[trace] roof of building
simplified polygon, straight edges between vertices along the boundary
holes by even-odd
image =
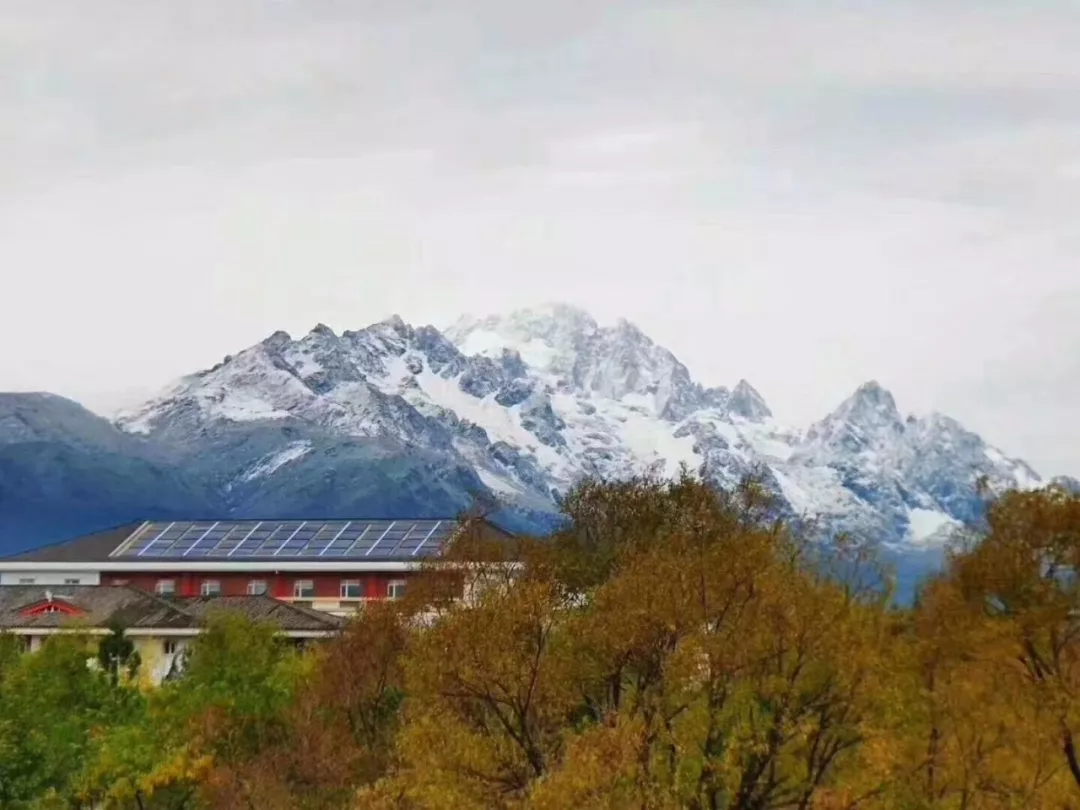
[[[189,563],[348,562],[411,562],[435,556],[462,525],[458,519],[390,520],[287,520],[150,521],[128,524],[0,559],[0,563],[46,563]],[[485,520],[477,520],[487,536],[510,539],[511,535]]]
[[[112,552],[144,524],[137,522],[114,527],[90,534],[54,543],[1,558],[6,561],[61,562],[90,562],[108,559]]]
[[[63,586],[6,585],[0,588],[0,629],[31,628],[58,628],[72,623],[88,627],[106,627],[115,622],[126,628],[153,629],[196,629],[202,627],[215,611],[237,612],[252,620],[269,622],[286,632],[322,632],[338,630],[348,621],[344,618],[294,605],[266,596],[163,597],[129,586],[68,585]],[[45,612],[40,609],[51,604],[63,609],[58,612]]]
[[[132,588],[121,587],[4,585],[0,587],[0,627],[56,627],[71,620],[71,615],[60,613],[41,613],[34,615],[26,615],[26,611],[31,607],[52,601],[73,607],[78,613],[80,623],[90,626],[105,626],[115,617],[119,618],[134,611],[139,612],[158,608],[150,595]]]
[[[275,625],[283,630],[325,629],[343,627],[349,619],[265,596],[238,596],[194,597],[183,600],[184,609],[203,622],[216,611],[237,611],[253,621],[264,621]]]

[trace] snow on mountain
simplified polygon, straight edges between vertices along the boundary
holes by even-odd
[[[655,344],[634,325],[624,320],[611,327],[601,327],[584,311],[562,304],[554,304],[535,309],[518,310],[505,317],[492,316],[482,320],[467,318],[458,321],[445,332],[465,355],[493,356],[498,352],[515,352],[551,389],[611,401],[628,403],[668,420],[683,418],[704,405],[723,405],[731,395],[726,389],[704,390],[691,379],[689,371],[670,351]]]
[[[756,469],[795,514],[814,518],[829,530],[871,535],[897,548],[937,546],[950,528],[977,517],[982,506],[976,483],[984,478],[992,489],[1040,486],[1041,479],[1031,468],[993,448],[946,416],[902,417],[891,394],[875,381],[864,384],[834,411],[804,431],[778,424],[762,396],[744,379],[732,389],[702,386],[673,354],[626,321],[603,327],[581,309],[555,304],[482,318],[464,317],[443,332],[431,326],[412,327],[396,316],[360,330],[337,334],[322,324],[297,340],[281,331],[209,369],[186,377],[154,399],[117,417],[117,426],[185,451],[205,453],[208,447],[229,447],[217,472],[225,488],[299,474],[328,473],[335,462],[317,449],[344,441],[391,447],[383,455],[419,448],[446,466],[472,471],[480,485],[508,504],[537,513],[553,512],[559,496],[584,475],[618,478],[641,473],[674,474],[683,463],[727,484]]]
[[[246,472],[242,478],[247,482],[255,479],[272,475],[285,465],[302,457],[312,450],[312,444],[308,441],[299,441],[288,445],[282,450],[261,459]]]
[[[941,541],[947,538],[948,533],[962,524],[938,509],[911,508],[908,517],[911,542],[917,545],[925,545]]]
[[[1074,494],[1080,494],[1080,479],[1068,476],[1057,476],[1050,481],[1050,484],[1063,489]]]

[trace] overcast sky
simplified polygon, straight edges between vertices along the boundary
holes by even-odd
[[[943,410],[1048,475],[1080,470],[1080,4],[994,0],[686,0],[548,0],[531,4],[493,0],[3,0],[0,9],[0,390],[54,390],[103,412],[257,341],[278,328],[300,335],[322,321],[340,332],[398,313],[410,322],[446,325],[462,313],[485,314],[552,300],[580,304],[604,322],[624,315],[670,349],[706,384],[755,383],[783,421],[807,425],[872,377],[893,390],[903,411]]]

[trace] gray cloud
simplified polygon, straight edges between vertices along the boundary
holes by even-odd
[[[141,3],[8,0],[0,11],[0,257],[7,285],[0,307],[0,338],[11,349],[0,363],[0,388],[52,388],[105,408],[121,395],[205,365],[277,328],[354,327],[394,312],[443,324],[464,310],[483,312],[557,297],[580,303],[604,318],[628,315],[676,351],[707,382],[753,379],[781,416],[801,423],[819,415],[869,376],[893,386],[903,406],[945,409],[1048,472],[1080,472],[1080,442],[1067,407],[1080,396],[1080,372],[1069,362],[1080,342],[1080,275],[1074,270],[1080,209],[1080,10],[1073,3],[977,3],[967,0],[674,2],[563,0],[523,6],[490,0],[396,3],[380,0],[145,0]]]

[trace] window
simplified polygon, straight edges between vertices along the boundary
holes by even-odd
[[[164,654],[171,656],[176,654],[177,650],[177,642],[168,640],[163,643],[164,650]]]
[[[294,583],[294,588],[293,597],[299,599],[312,599],[315,595],[314,584],[312,580],[296,580]]]
[[[388,583],[387,588],[387,597],[391,599],[399,599],[403,597],[405,593],[406,583],[404,580],[395,580]]]
[[[363,589],[359,580],[342,580],[340,587],[340,598],[345,599],[358,599],[363,597]]]
[[[221,589],[220,582],[215,580],[207,580],[202,582],[200,591],[202,596],[217,596],[221,594]]]
[[[267,592],[267,583],[263,580],[249,580],[247,587],[247,595],[265,595]]]
[[[80,578],[64,578],[64,585],[80,585]]]
[[[19,578],[19,585],[32,585],[35,583],[35,579],[32,577],[27,578]]]
[[[159,595],[173,595],[175,592],[175,580],[169,579],[161,579],[156,582],[155,587],[155,592]]]

